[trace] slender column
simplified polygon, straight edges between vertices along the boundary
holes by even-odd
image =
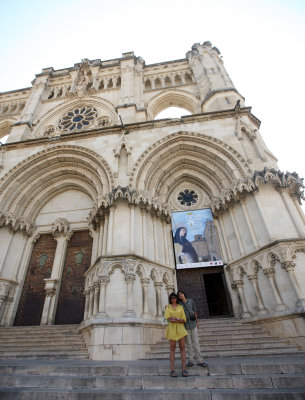
[[[281,189],[280,188],[280,192],[284,202],[287,210],[294,224],[297,231],[300,236],[305,236],[305,225],[300,217],[299,213],[297,212],[296,211],[292,200],[285,190]]]
[[[93,287],[91,287],[89,293],[89,305],[88,314],[88,318],[91,318],[93,316],[93,312],[94,296],[94,291]]]
[[[23,236],[23,241],[22,248],[20,254],[14,268],[13,278],[12,279],[16,281],[17,281],[18,274],[19,270],[19,267],[23,258],[24,258],[24,253],[25,255],[27,240],[26,242],[25,233]]]
[[[141,317],[142,318],[146,319],[149,318],[148,305],[148,287],[150,280],[149,278],[142,278],[141,280],[143,295],[143,309]]]
[[[57,243],[52,270],[50,278],[44,280],[46,284],[45,290],[50,292],[45,301],[42,314],[41,325],[48,324],[53,324],[55,317],[57,299],[58,299],[60,284],[61,278],[65,259],[67,246],[68,242],[73,235],[73,231],[70,230],[66,231],[61,231],[55,230],[54,236]],[[69,223],[66,221],[67,225]],[[57,227],[59,229],[63,229]]]
[[[246,254],[245,253],[245,252],[242,241],[240,235],[236,220],[234,213],[233,207],[231,205],[229,208],[229,214],[230,214],[234,229],[236,237],[238,242],[240,253],[242,255]]]
[[[8,235],[7,237],[5,246],[4,251],[2,254],[2,256],[0,262],[0,275],[2,271],[5,263],[10,246],[12,241],[13,235],[14,234],[13,230],[8,228]]]
[[[226,246],[224,241],[223,234],[218,217],[217,217],[213,219],[216,227],[219,234],[219,236],[218,234],[220,240],[222,251],[223,251],[224,259],[223,261],[225,262],[229,259]]]
[[[135,275],[131,274],[128,274],[124,276],[127,283],[127,310],[128,311],[124,312],[124,317],[129,317],[133,318],[136,317],[136,314],[134,310],[133,309],[133,284],[135,279]]]
[[[142,220],[142,256],[145,258],[147,258],[147,232],[146,215],[146,210],[143,206],[143,208],[141,208]]]
[[[103,246],[104,230],[104,222],[102,219],[100,222],[99,232],[99,236],[98,251],[98,257],[102,255],[103,253]]]
[[[244,284],[245,283],[241,280],[239,280],[233,282],[237,288],[239,295],[241,301],[242,315],[243,318],[250,317],[251,315],[251,313],[249,311],[244,292],[243,288]]]
[[[94,297],[93,312],[93,316],[94,316],[98,313],[99,307],[99,294],[100,290],[99,283],[97,282],[95,282],[93,287],[94,293]]]
[[[91,257],[91,264],[94,264],[98,256],[98,252],[99,236],[99,228],[96,232],[93,228],[90,228],[89,231],[89,233],[93,240],[92,250]]]
[[[231,249],[228,241],[226,232],[223,220],[223,214],[219,214],[219,220],[225,244],[225,246],[227,251],[228,257],[228,261],[231,261],[233,259]]]
[[[5,308],[5,304],[10,290],[10,286],[8,282],[2,281],[0,281],[0,322],[4,313]]]
[[[85,322],[88,318],[89,306],[89,291],[85,290],[87,291],[84,291],[85,299],[85,305],[84,316],[84,320]]]
[[[46,294],[43,310],[41,320],[41,325],[46,325],[50,323],[51,325],[50,316],[50,311],[51,307],[52,299],[56,292],[56,287],[51,287],[49,288],[45,288]],[[53,281],[56,286],[58,282],[59,281]],[[51,282],[48,282],[48,284],[51,284]]]
[[[292,198],[295,205],[302,220],[305,225],[305,215],[301,207],[297,197],[295,196],[292,197]]]
[[[100,279],[100,289],[99,308],[99,316],[102,317],[107,318],[108,316],[106,312],[106,287],[109,281],[110,281],[109,277],[105,276],[102,276]]]
[[[158,244],[157,227],[157,219],[155,215],[152,216],[153,224],[153,234],[154,252],[154,259],[157,263],[159,261],[158,248]]]
[[[167,284],[166,287],[166,289],[168,296],[173,292],[175,291],[175,287],[173,285],[169,284]]]
[[[154,282],[154,284],[156,291],[157,310],[157,313],[155,317],[156,319],[160,319],[162,316],[162,312],[161,295],[161,289],[163,285],[163,283],[161,282]]]
[[[109,218],[109,213],[105,214],[104,230],[103,241],[102,250],[102,254],[105,255],[107,250],[107,240],[108,236]]]
[[[268,242],[269,241],[275,240],[274,239],[270,231],[266,220],[266,216],[262,206],[261,205],[261,201],[260,203],[258,192],[254,191],[253,193],[256,204],[262,219],[264,225],[267,233],[268,238]]]
[[[108,230],[107,247],[107,255],[111,255],[112,251],[112,247],[113,231],[113,227],[114,211],[114,207],[112,207],[110,208]]]
[[[169,224],[167,224],[167,237],[170,238],[169,241],[169,248],[168,246],[169,254],[169,262],[170,266],[175,267],[175,262],[173,249],[172,242],[172,234],[171,225]]]
[[[0,324],[2,326],[8,326],[8,323],[6,323],[7,318],[9,309],[12,302],[13,302],[13,297],[12,299],[11,297],[6,299],[4,310],[2,318],[0,318],[1,323]]]
[[[168,240],[166,228],[166,223],[165,219],[162,219],[162,227],[163,237],[164,251],[165,265],[169,265],[168,245]]]
[[[255,248],[259,248],[259,244],[255,233],[254,228],[249,215],[245,202],[245,200],[243,197],[240,201],[247,224],[252,240]]]
[[[131,204],[129,205],[130,211],[130,253],[133,254],[135,253],[135,236],[134,238],[135,230],[135,208],[133,204]]]
[[[282,263],[282,268],[284,268],[288,273],[295,291],[298,299],[296,303],[297,309],[299,311],[305,311],[305,295],[304,295],[295,275],[294,269],[296,264],[290,261],[286,262]]]
[[[248,278],[252,285],[257,299],[258,305],[258,315],[263,315],[269,312],[268,311],[266,308],[265,308],[258,284],[258,280],[257,276],[253,275],[249,275]]]
[[[264,269],[263,272],[269,280],[271,286],[276,302],[276,311],[283,311],[288,309],[288,308],[284,303],[282,299],[275,280],[275,272],[274,268],[267,268],[269,269]]]

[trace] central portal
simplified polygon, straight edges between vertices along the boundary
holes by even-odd
[[[208,267],[204,268],[184,269],[177,270],[177,277],[178,289],[184,291],[188,297],[194,300],[199,318],[207,318],[233,315],[231,302],[226,284],[223,267]]]

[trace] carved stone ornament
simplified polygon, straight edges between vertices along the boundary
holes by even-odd
[[[10,228],[14,231],[22,230],[29,236],[31,235],[34,229],[34,225],[31,221],[26,218],[22,217],[18,217],[12,213],[8,212],[1,212],[0,210],[0,227],[2,226],[6,226]]]
[[[51,229],[54,236],[55,237],[61,233],[68,237],[69,240],[73,233],[74,232],[70,230],[70,226],[68,220],[64,218],[58,218],[53,224]]]

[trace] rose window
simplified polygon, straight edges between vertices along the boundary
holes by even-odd
[[[96,108],[87,106],[83,106],[81,107],[75,108],[66,113],[61,119],[59,123],[59,129],[65,132],[71,132],[85,128],[90,126],[89,125],[96,119],[98,114]]]
[[[194,190],[185,189],[184,191],[179,192],[178,196],[177,198],[181,205],[188,206],[190,206],[196,203],[198,198],[198,196],[195,192]]]

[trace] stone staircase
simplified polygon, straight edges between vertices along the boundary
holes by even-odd
[[[9,400],[188,400],[305,400],[305,352],[282,340],[274,338],[260,328],[246,325],[235,319],[200,320],[200,342],[208,368],[203,368],[196,365],[188,369],[189,377],[184,379],[181,375],[181,363],[177,354],[176,368],[177,378],[170,377],[168,341],[163,341],[152,348],[146,359],[137,361],[93,361],[88,359],[88,354],[75,326],[23,327],[0,328],[0,399]]]
[[[211,357],[226,357],[261,356],[289,355],[296,354],[300,354],[299,346],[291,344],[286,340],[272,336],[263,328],[243,323],[239,319],[229,318],[223,318],[219,319],[214,319],[200,320],[198,332],[199,342],[204,358]],[[168,340],[164,339],[162,341],[151,347],[151,351],[146,354],[146,359],[169,359],[169,345]],[[179,349],[176,345],[176,356],[179,357]]]
[[[125,400],[264,400],[305,400],[305,356],[284,356],[261,358],[256,357],[237,359],[239,358],[208,359],[208,369],[196,366],[189,368],[189,377],[184,379],[181,375],[181,370],[177,363],[178,378],[170,378],[169,373],[169,360],[148,360],[127,362],[96,362],[88,360],[61,360],[57,359],[49,360],[7,360],[6,364],[0,359],[0,399],[9,400]]]
[[[0,327],[0,358],[42,358],[53,359],[51,358],[85,359],[90,358],[82,337],[78,332],[78,325],[53,325],[51,326],[36,326],[14,327]]]

